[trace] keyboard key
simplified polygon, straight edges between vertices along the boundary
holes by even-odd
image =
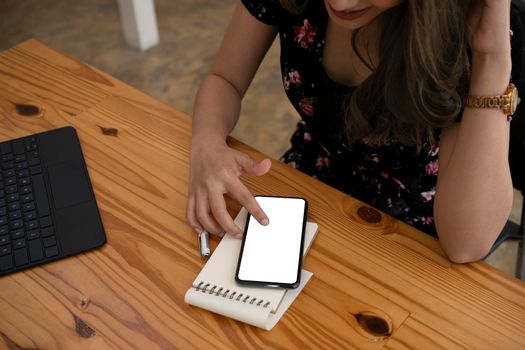
[[[13,155],[11,154],[4,154],[6,155],[2,155],[0,159],[1,159],[2,162],[4,162],[13,160]]]
[[[43,228],[47,227],[52,225],[52,221],[50,216],[46,216],[48,217],[41,218],[39,222],[40,227]]]
[[[35,211],[31,211],[23,214],[23,217],[24,221],[31,221],[36,219],[37,217],[36,213]]]
[[[35,207],[34,203],[30,202],[32,203],[27,203],[23,204],[22,209],[24,212],[31,211],[35,209]]]
[[[19,229],[11,232],[11,238],[14,240],[19,239],[23,237],[24,237],[24,230],[20,229]]]
[[[6,196],[6,200],[8,203],[12,202],[17,201],[19,200],[19,196],[18,193],[12,193]]]
[[[13,194],[18,191],[18,188],[16,184],[15,185],[7,186],[5,189],[5,193],[8,194]],[[18,197],[18,193],[17,192],[16,197]],[[7,197],[9,198],[9,196]],[[9,199],[7,200],[9,201]]]
[[[46,237],[54,235],[54,231],[53,227],[47,227],[40,230],[40,232],[42,237]]]
[[[40,260],[44,258],[42,247],[42,243],[38,240],[33,240],[28,242],[29,252],[31,261],[34,262]]]
[[[14,220],[16,221],[11,221],[9,225],[10,229],[15,230],[19,229],[23,227],[23,221],[21,220]]]
[[[20,266],[25,265],[29,263],[29,261],[26,248],[21,249],[15,250],[14,255],[15,264],[16,266]]]
[[[38,227],[38,223],[35,219],[34,221],[27,222],[25,225],[25,229],[29,231],[30,230],[37,229]]]
[[[26,243],[24,238],[13,241],[12,245],[15,250],[21,248],[25,247]]]
[[[4,235],[9,233],[9,231],[8,226],[3,226],[1,227],[0,228],[0,235]]]
[[[4,246],[0,246],[0,256],[6,255],[11,253],[11,247],[10,245],[6,245]]]
[[[17,163],[24,161],[26,161],[26,155],[24,154],[20,155],[19,155],[14,158],[14,161]]]
[[[16,174],[18,178],[25,177],[29,176],[29,171],[28,169],[24,169],[24,170],[17,171]]]
[[[18,184],[21,186],[31,185],[29,184],[31,183],[29,178],[22,178],[21,180],[20,178]]]
[[[32,212],[25,213],[24,216],[24,221],[29,221],[33,220],[37,218],[36,213],[35,211],[30,211]]]
[[[25,203],[34,201],[34,198],[32,194],[24,194],[26,195],[22,195],[21,199],[22,203]]]
[[[58,255],[58,248],[57,246],[53,246],[45,249],[45,256],[49,258],[50,257]]]
[[[49,204],[48,202],[47,193],[42,175],[36,175],[31,177],[31,179],[33,186],[33,192],[36,202],[37,211],[40,217],[47,216],[50,214]]]
[[[0,150],[1,154],[6,155],[4,154],[11,153],[11,144],[9,143],[1,143],[0,146]]]
[[[52,236],[43,239],[43,243],[44,247],[48,247],[56,245],[56,240],[54,236]]]
[[[8,170],[14,168],[14,163],[13,161],[9,161],[7,162],[3,162],[2,165],[2,169],[4,170]]]
[[[0,216],[6,215],[7,213],[7,209],[5,207],[1,207],[0,210]]]
[[[33,231],[28,231],[26,236],[27,238],[27,240],[32,240],[37,238],[41,236],[40,235],[39,230],[31,230]]]
[[[12,220],[16,220],[21,218],[22,216],[22,215],[21,211],[14,211],[9,213],[9,219]]]
[[[3,177],[6,178],[12,177],[15,176],[15,171],[13,170],[8,170],[3,172]]]
[[[13,203],[9,203],[8,206],[7,205],[9,211],[19,210],[20,208],[20,203],[18,202],[11,202]]]
[[[4,182],[5,185],[7,186],[11,185],[15,185],[17,181],[16,182],[16,177],[12,176],[13,177],[6,178]]]
[[[0,225],[6,225],[8,222],[7,216],[4,216],[0,217]]]
[[[9,235],[3,235],[1,236],[0,237],[0,245],[4,245],[10,242],[10,240]]]
[[[28,163],[24,161],[24,162],[17,163],[15,166],[16,171],[17,170],[21,170],[29,168],[28,167]]]
[[[32,192],[32,190],[31,186],[23,186],[22,188],[21,186],[19,193],[24,194],[28,194]]]
[[[5,270],[11,269],[13,267],[13,263],[12,256],[10,255],[7,255],[0,257],[0,270],[4,271]]]
[[[0,198],[0,207],[4,207],[6,204],[5,198]]]
[[[4,190],[0,190],[0,198],[4,198],[5,196],[5,191]]]

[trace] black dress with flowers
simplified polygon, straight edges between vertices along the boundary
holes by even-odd
[[[437,181],[439,144],[425,144],[419,154],[414,147],[408,147],[393,139],[387,143],[377,144],[365,138],[348,146],[341,109],[343,98],[352,93],[352,88],[338,84],[330,79],[323,68],[322,61],[328,15],[323,1],[309,1],[305,10],[296,16],[283,9],[278,0],[241,0],[248,11],[263,23],[278,26],[281,49],[281,67],[284,89],[291,102],[301,117],[291,141],[292,147],[282,157],[282,161],[302,171],[429,234],[437,236],[433,218],[433,204]],[[435,132],[439,138],[439,130]]]

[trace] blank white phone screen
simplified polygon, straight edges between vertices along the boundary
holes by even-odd
[[[254,217],[250,218],[248,230],[246,234],[238,276],[240,280],[289,284],[297,282],[305,206],[305,200],[299,198],[255,197],[257,201],[268,217],[270,222],[268,226],[262,226]]]

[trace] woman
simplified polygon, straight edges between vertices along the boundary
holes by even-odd
[[[188,221],[196,229],[222,235],[226,231],[238,235],[243,235],[227,213],[223,195],[228,193],[246,207],[261,224],[268,224],[268,219],[238,177],[243,173],[260,176],[269,171],[271,163],[266,159],[258,163],[243,154],[228,147],[225,140],[237,121],[241,100],[269,46],[278,33],[281,43],[281,66],[285,91],[302,118],[292,139],[292,147],[283,157],[283,161],[430,234],[437,235],[447,255],[453,262],[467,262],[480,259],[487,253],[507,220],[512,204],[512,185],[508,163],[509,123],[508,108],[480,108],[487,96],[509,96],[515,92],[509,84],[511,72],[510,0],[492,0],[465,2],[456,0],[340,0],[311,1],[244,0],[237,7],[216,59],[197,96],[194,113],[188,210]]]

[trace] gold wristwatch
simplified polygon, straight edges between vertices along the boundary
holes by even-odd
[[[501,109],[504,114],[507,115],[509,122],[514,113],[520,101],[518,94],[518,90],[514,84],[510,83],[503,95],[493,96],[473,96],[469,95],[465,96],[464,101],[464,106],[474,108],[492,108]]]

